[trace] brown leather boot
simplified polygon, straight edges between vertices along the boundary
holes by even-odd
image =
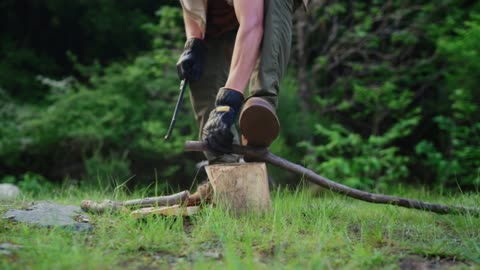
[[[267,101],[258,97],[250,97],[245,103],[241,111],[239,118],[240,133],[242,134],[242,144],[245,145],[257,147],[267,147],[278,137],[280,130],[280,124],[274,107]]]

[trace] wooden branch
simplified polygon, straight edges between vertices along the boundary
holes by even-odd
[[[144,218],[150,215],[173,216],[191,216],[196,214],[200,211],[201,207],[199,206],[189,206],[185,207],[178,205],[173,205],[175,206],[153,207],[143,208],[136,210],[131,213],[131,216],[136,219]]]
[[[106,200],[101,203],[99,203],[89,200],[85,200],[81,202],[81,208],[85,211],[96,213],[102,213],[108,211],[113,211],[113,212],[128,208],[142,207],[153,206],[169,206],[183,203],[188,199],[190,195],[188,191],[183,191],[172,195],[155,197],[151,197],[142,199],[138,199],[123,201],[116,201]]]
[[[174,194],[166,196],[153,197],[123,201],[116,201],[106,200],[100,203],[90,200],[83,200],[81,203],[81,209],[88,212],[97,213],[103,213],[109,211],[116,212],[133,208],[147,207],[180,205],[191,206],[199,205],[203,202],[210,202],[212,195],[212,190],[209,184],[205,184],[198,187],[197,191],[191,195],[188,191],[184,191]]]
[[[433,212],[440,214],[469,214],[475,216],[480,216],[480,209],[476,208],[469,208],[457,206],[449,206],[393,196],[371,193],[346,186],[333,181],[317,174],[313,171],[291,162],[275,155],[265,148],[257,148],[235,145],[233,147],[233,153],[254,158],[259,161],[263,161],[305,177],[311,182],[338,193],[360,200],[372,203],[383,204],[387,204]],[[185,143],[185,151],[206,151],[207,147],[203,142],[195,141],[189,141]]]

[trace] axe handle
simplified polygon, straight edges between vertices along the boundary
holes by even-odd
[[[176,120],[177,115],[182,103],[184,94],[187,86],[188,85],[188,81],[187,79],[183,79],[181,82],[180,87],[180,91],[174,111],[169,128],[168,129],[167,133],[164,138],[166,140],[168,140],[171,136]]]

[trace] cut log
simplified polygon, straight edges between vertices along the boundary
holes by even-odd
[[[206,166],[206,171],[214,191],[213,201],[216,206],[223,208],[236,215],[241,215],[247,213],[265,213],[271,209],[271,202],[268,184],[268,176],[265,163],[232,163],[230,164],[221,164]]]

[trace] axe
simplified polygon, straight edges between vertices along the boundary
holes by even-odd
[[[168,129],[167,133],[164,138],[165,140],[169,140],[175,124],[177,115],[182,103],[184,94],[187,86],[188,85],[188,81],[187,79],[183,79],[181,82],[180,87],[180,92],[177,101],[174,111],[169,128]]]

